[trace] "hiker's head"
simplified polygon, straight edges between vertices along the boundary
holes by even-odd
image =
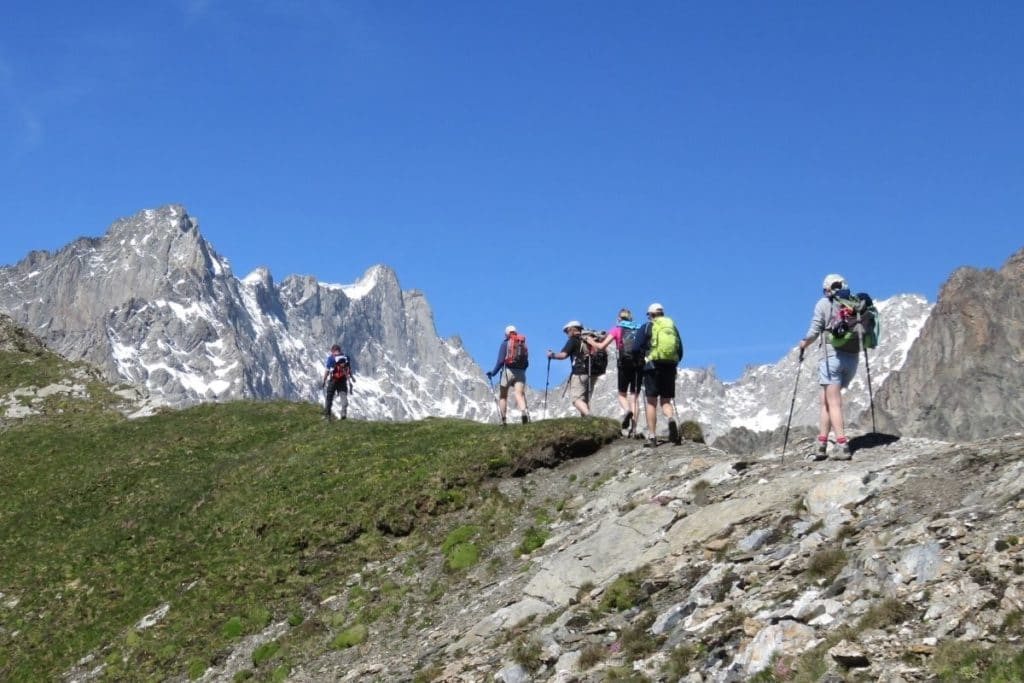
[[[823,281],[823,289],[827,295],[835,291],[846,288],[847,286],[846,282],[842,275],[832,273],[826,276]]]
[[[507,338],[510,334],[518,332],[515,326],[513,325],[508,325],[505,329],[505,335]]]
[[[341,354],[341,349],[340,345],[336,344],[334,344],[331,348],[331,353],[335,355]]]
[[[659,303],[653,303],[648,306],[647,311],[647,315],[652,318],[664,315],[664,310],[663,306]]]
[[[576,320],[571,320],[563,326],[563,331],[570,335],[575,335],[581,333],[583,329],[583,324]]]
[[[618,319],[621,321],[632,321],[633,318],[630,310],[626,308],[621,308],[618,314]]]

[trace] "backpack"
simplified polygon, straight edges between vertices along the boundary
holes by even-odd
[[[828,341],[835,348],[844,352],[857,353],[863,348],[872,349],[877,347],[880,334],[880,324],[878,312],[871,297],[866,293],[851,294],[850,289],[841,289],[834,293],[832,299],[833,314],[826,327]]]
[[[640,343],[643,325],[637,322],[626,320],[621,320],[617,323],[621,331],[622,349],[621,347],[620,361],[626,358],[634,359],[642,354],[642,347]]]
[[[351,375],[351,368],[347,356],[339,356],[332,367],[331,374],[331,379],[336,382],[347,380]]]
[[[507,351],[504,363],[506,367],[514,369],[526,369],[528,366],[528,350],[525,336],[514,332],[509,334],[507,342]]]
[[[650,349],[647,355],[647,360],[652,361],[672,362],[678,364],[682,358],[682,346],[678,331],[672,319],[663,315],[654,318],[651,324],[651,332]]]
[[[584,330],[581,336],[580,352],[574,362],[574,368],[585,370],[581,374],[586,374],[593,377],[601,376],[606,373],[608,362],[608,355],[605,349],[593,351],[587,342],[600,343],[606,335],[604,331]]]

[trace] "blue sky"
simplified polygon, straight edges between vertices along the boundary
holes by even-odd
[[[80,2],[42,0],[5,7],[0,38],[0,264],[13,264],[33,249],[58,249],[79,235],[98,236],[117,218],[170,202],[184,204],[239,277],[264,264],[278,278],[310,273],[328,282],[352,283],[373,263],[394,267],[404,287],[425,291],[442,336],[459,334],[480,364],[490,366],[507,323],[526,332],[535,358],[529,383],[544,386],[543,349],[560,347],[567,319],[605,328],[621,305],[640,311],[656,300],[678,321],[686,346],[685,367],[715,366],[723,378],[736,379],[745,365],[777,361],[803,333],[825,272],[840,271],[857,288],[882,297],[913,291],[934,300],[941,284],[957,266],[998,267],[1024,243],[1024,2],[414,2],[309,0]]]

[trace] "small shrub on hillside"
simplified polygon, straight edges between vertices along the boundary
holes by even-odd
[[[345,649],[365,642],[368,636],[368,629],[366,625],[362,624],[355,624],[338,634],[332,642],[330,646],[334,649]]]
[[[429,683],[441,676],[443,672],[443,668],[437,665],[431,665],[422,669],[415,674],[413,678],[413,683]]]
[[[222,636],[227,639],[232,639],[240,637],[243,631],[241,616],[233,616],[225,623],[221,630]]]
[[[582,650],[578,663],[581,670],[587,670],[593,667],[602,661],[607,657],[608,652],[606,647],[600,644],[593,643],[588,645]]]
[[[677,680],[690,673],[692,664],[698,655],[698,649],[690,645],[684,643],[677,646],[670,652],[667,659],[662,666],[661,673],[669,680]]]
[[[916,610],[906,602],[893,598],[887,598],[871,607],[858,621],[858,630],[873,629],[881,629],[906,622],[915,614]]]
[[[442,552],[446,558],[446,567],[450,570],[456,571],[468,568],[476,564],[479,559],[479,548],[473,543],[469,541],[479,534],[479,528],[474,526],[461,526],[449,533],[442,545]]]
[[[519,638],[512,648],[512,659],[529,671],[533,671],[540,667],[541,661],[541,646],[536,640]]]
[[[824,579],[829,583],[836,578],[846,564],[847,560],[847,555],[843,550],[837,549],[828,549],[817,552],[809,559],[806,571],[807,576],[813,580]]]
[[[526,531],[523,540],[517,548],[517,552],[521,555],[528,555],[543,546],[546,541],[550,537],[550,533],[544,529],[531,526]]]
[[[682,421],[680,428],[680,432],[682,439],[701,444],[705,443],[705,438],[700,424],[692,420]]]
[[[655,651],[663,639],[648,631],[655,618],[654,612],[647,612],[638,620],[624,629],[620,636],[623,652],[628,660],[642,659]]]
[[[265,662],[273,658],[280,651],[280,645],[276,640],[263,644],[254,649],[251,656],[252,662],[255,667],[259,667]]]
[[[623,611],[639,604],[644,596],[640,586],[640,578],[635,574],[629,573],[620,576],[606,589],[599,604],[599,609],[604,612],[617,611]]]
[[[940,681],[954,682],[965,681],[984,681],[988,683],[1008,683],[1024,680],[1024,652],[1018,648],[987,648],[960,641],[942,641],[937,649],[931,663],[932,671]]]
[[[449,554],[446,565],[448,569],[455,571],[466,569],[476,564],[479,560],[479,550],[475,544],[471,543],[462,543],[455,546]]]

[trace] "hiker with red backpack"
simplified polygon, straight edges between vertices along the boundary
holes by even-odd
[[[510,386],[514,388],[516,403],[521,415],[522,424],[528,424],[530,420],[525,395],[526,371],[529,363],[528,358],[528,350],[525,336],[518,333],[515,325],[508,325],[505,329],[505,337],[499,348],[498,357],[494,368],[486,373],[489,380],[500,373],[501,377],[499,384],[499,400],[498,405],[502,425],[506,424],[508,393]]]
[[[631,310],[622,307],[619,312],[617,321],[605,338],[593,348],[600,350],[606,349],[614,340],[617,349],[618,392],[617,397],[624,414],[621,424],[623,430],[628,430],[630,437],[636,433],[639,404],[639,395],[642,388],[642,377],[644,362],[641,344],[641,333],[643,325],[633,321]]]
[[[806,348],[818,338],[825,353],[819,366],[819,383],[821,387],[821,405],[816,449],[808,457],[815,460],[828,458],[829,433],[834,431],[836,446],[831,456],[833,460],[848,460],[853,456],[845,430],[842,403],[842,390],[848,386],[856,374],[858,367],[860,345],[857,339],[848,332],[841,330],[844,307],[841,302],[844,295],[849,296],[848,285],[841,274],[828,274],[823,281],[823,295],[815,305],[808,330],[799,343],[801,362]],[[838,331],[847,336],[847,343],[837,344],[832,339]]]
[[[351,383],[355,382],[352,372],[349,358],[343,354],[340,346],[336,344],[331,347],[331,353],[325,361],[325,371],[322,383],[325,393],[324,419],[330,421],[333,417],[332,406],[336,393],[338,397],[340,408],[340,419],[347,419],[348,397]]]

